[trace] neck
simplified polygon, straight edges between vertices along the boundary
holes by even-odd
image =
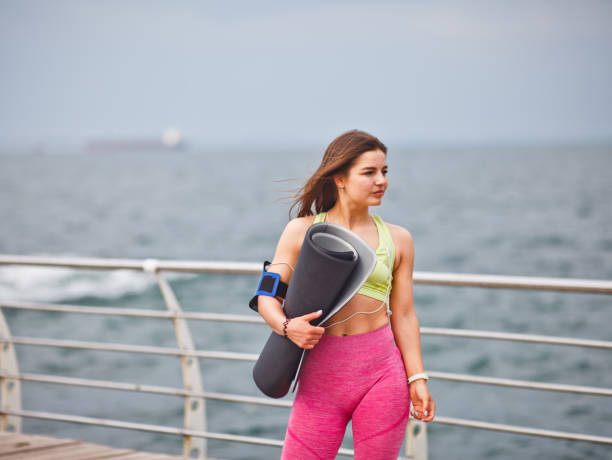
[[[366,206],[354,206],[339,199],[334,206],[327,212],[327,221],[341,225],[351,230],[357,227],[370,223],[369,208]]]

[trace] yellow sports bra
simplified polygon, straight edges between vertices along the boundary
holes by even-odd
[[[391,291],[392,275],[393,267],[395,256],[395,247],[389,230],[382,220],[378,215],[371,215],[376,225],[379,237],[376,251],[377,261],[373,272],[359,290],[358,293],[387,303],[387,308],[389,303],[388,297]],[[324,222],[327,214],[327,211],[316,215],[313,224],[316,223]]]

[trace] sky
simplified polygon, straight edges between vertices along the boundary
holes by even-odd
[[[167,127],[177,127],[192,145],[207,145],[284,147],[325,143],[352,127],[373,133],[391,145],[434,145],[612,143],[612,4],[609,0],[335,1],[178,1],[0,0],[0,146],[69,143],[79,145],[89,140],[158,137]]]

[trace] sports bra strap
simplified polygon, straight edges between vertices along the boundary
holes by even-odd
[[[320,223],[324,222],[327,214],[327,212],[324,212],[317,214],[314,219],[313,224]]]
[[[393,240],[390,232],[388,227],[378,215],[372,214],[373,219],[377,227],[379,234],[379,240],[381,244],[381,248],[389,248],[390,256],[390,264],[392,268],[394,266],[395,256],[395,248]]]

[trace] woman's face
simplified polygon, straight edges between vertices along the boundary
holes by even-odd
[[[387,172],[386,157],[385,153],[380,150],[373,150],[365,152],[358,157],[345,175],[338,176],[336,179],[336,184],[339,188],[344,187],[344,190],[339,190],[339,194],[353,201],[357,204],[372,206],[380,205],[384,194],[388,185]]]

